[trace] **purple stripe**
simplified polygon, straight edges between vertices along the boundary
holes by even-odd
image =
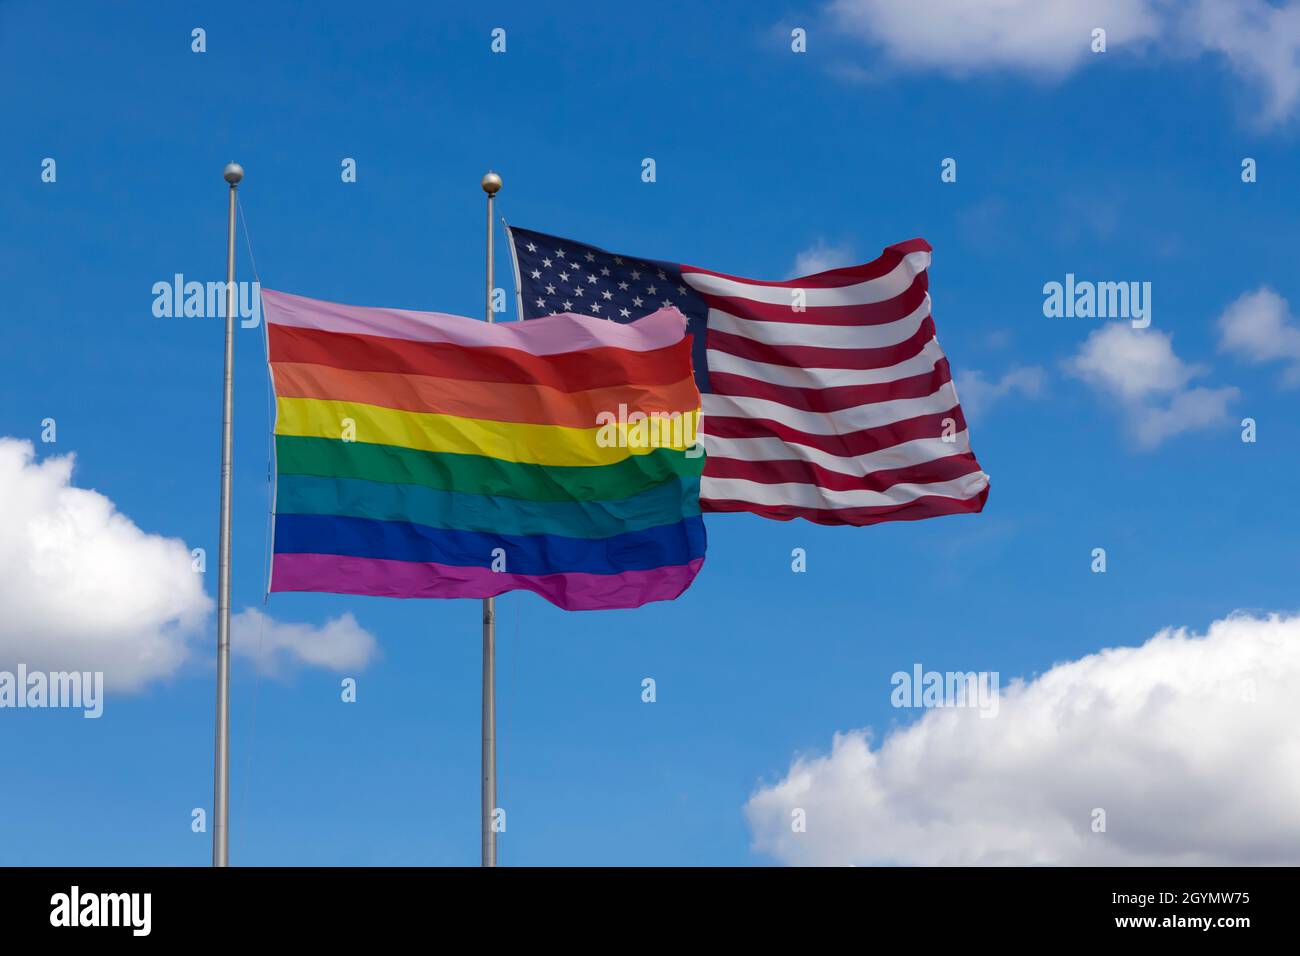
[[[321,554],[292,553],[274,555],[271,592],[308,591],[404,598],[487,598],[515,589],[531,590],[564,610],[593,610],[638,607],[649,602],[675,599],[689,586],[705,560],[699,557],[684,565],[614,574],[567,573],[540,575],[498,573],[482,567],[467,567]]]
[[[371,335],[412,341],[455,344],[460,346],[510,348],[541,356],[605,347],[612,347],[641,352],[664,348],[681,340],[685,333],[686,317],[675,308],[663,308],[627,324],[591,316],[564,313],[523,322],[489,323],[465,317],[435,313],[337,304],[265,289],[261,290],[268,323],[338,333]]]

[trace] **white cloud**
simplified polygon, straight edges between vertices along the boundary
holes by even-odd
[[[189,640],[202,631],[211,607],[200,575],[192,570],[190,550],[182,541],[143,532],[103,494],[72,485],[73,455],[49,457],[37,462],[32,443],[0,436],[0,624],[0,667],[10,669],[22,662],[32,669],[103,671],[107,687],[129,690],[174,673],[188,657]]]
[[[296,665],[308,665],[340,672],[355,672],[365,667],[378,653],[378,645],[374,636],[361,627],[350,612],[329,620],[319,628],[304,624],[278,622],[254,608],[248,608],[231,619],[231,648],[233,653],[251,658],[258,670],[265,674],[277,675]]]
[[[1262,0],[1198,0],[1181,22],[1187,25],[1187,40],[1193,48],[1222,54],[1234,70],[1261,93],[1262,105],[1258,118],[1264,123],[1278,123],[1290,118],[1300,100],[1300,7],[1293,3],[1277,6]]]
[[[195,637],[211,638],[212,601],[203,590],[203,575],[193,571],[191,553],[183,541],[143,532],[102,493],[72,485],[73,455],[53,456],[37,461],[32,443],[0,436],[0,592],[0,669],[13,670],[20,662],[32,670],[103,671],[106,687],[127,692],[176,673],[190,658]],[[232,618],[232,651],[250,657],[261,671],[275,674],[296,663],[342,671],[362,669],[377,653],[377,641],[347,613],[318,627],[277,622],[251,608]]]
[[[1196,387],[1176,392],[1167,405],[1142,406],[1134,410],[1131,425],[1134,436],[1142,447],[1154,448],[1168,438],[1190,431],[1217,426],[1229,420],[1228,405],[1239,397],[1239,390],[1231,387],[1215,388]]]
[[[976,708],[932,709],[872,749],[870,731],[836,733],[829,755],[798,757],[783,780],[757,789],[744,808],[756,849],[788,864],[1017,864],[1206,865],[1300,863],[1300,700],[1293,691],[1300,679],[1300,617],[1233,617],[1213,623],[1205,636],[1165,629],[1139,647],[1113,648],[1056,666],[1030,681],[1014,681],[1004,690],[997,717],[984,718]],[[806,811],[806,832],[792,832],[792,809]],[[1092,832],[1094,808],[1105,810],[1106,831]]]
[[[1042,368],[1036,366],[1011,368],[997,381],[989,381],[980,370],[973,370],[961,373],[957,376],[956,387],[964,411],[969,414],[980,415],[1004,398],[1018,394],[1030,398],[1038,396],[1042,390],[1046,376]]]
[[[1168,57],[1221,56],[1233,71],[1259,92],[1258,120],[1270,124],[1288,119],[1300,103],[1300,7],[1293,3],[1276,6],[1264,0],[1013,0],[977,3],[966,0],[835,0],[826,7],[833,27],[883,52],[889,60],[904,67],[936,69],[958,75],[1001,70],[1056,79],[1073,72],[1096,55],[1091,51],[1092,29],[1102,26],[1107,32],[1107,57],[1144,54],[1151,50]]]
[[[1091,54],[1091,31],[1100,25],[1107,29],[1108,46],[1148,40],[1158,35],[1162,26],[1155,5],[1144,0],[1015,0],[975,3],[964,0],[836,0],[828,6],[832,22],[845,31],[883,48],[894,61],[911,66],[944,69],[958,74],[984,69],[1007,68],[1058,76],[1069,72]]]
[[[1240,396],[1235,387],[1212,388],[1188,386],[1190,381],[1207,373],[1205,366],[1185,363],[1173,352],[1171,335],[1150,329],[1135,329],[1124,323],[1110,323],[1091,333],[1076,355],[1065,363],[1067,371],[1118,402],[1132,435],[1142,447],[1153,448],[1168,438],[1189,431],[1213,426],[1229,421],[1228,405]]]
[[[847,246],[827,244],[824,240],[819,239],[813,246],[797,254],[792,273],[789,278],[800,278],[855,264],[853,250]]]
[[[1069,363],[1070,370],[1093,386],[1128,400],[1142,399],[1151,395],[1176,392],[1191,379],[1205,372],[1204,367],[1185,364],[1173,351],[1171,336],[1157,331],[1133,329],[1129,324],[1113,323],[1101,327],[1090,334],[1078,353]]]
[[[1260,363],[1282,361],[1287,363],[1283,381],[1290,386],[1300,385],[1300,326],[1295,323],[1287,301],[1270,288],[1262,287],[1238,298],[1225,309],[1218,321],[1221,350],[1234,354],[1248,361]]]

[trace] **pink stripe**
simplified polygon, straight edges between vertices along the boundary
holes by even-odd
[[[667,347],[681,340],[686,330],[686,317],[675,308],[665,308],[630,323],[619,323],[591,316],[565,313],[521,322],[488,323],[474,319],[446,314],[337,304],[265,289],[261,290],[268,323],[331,332],[370,335],[414,341],[515,349],[541,356],[610,346],[631,351],[649,351]]]
[[[271,592],[307,591],[404,598],[487,598],[515,589],[530,590],[565,610],[595,610],[638,607],[653,601],[672,600],[686,590],[704,562],[702,556],[683,566],[669,566],[646,571],[632,571],[611,575],[567,573],[534,576],[492,572],[489,568],[456,566],[321,554],[278,554],[274,557]]]

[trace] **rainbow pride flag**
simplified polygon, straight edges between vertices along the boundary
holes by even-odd
[[[704,454],[694,441],[702,402],[693,376],[685,316],[666,308],[627,325],[573,313],[499,325],[445,314],[346,306],[263,289],[270,369],[276,397],[276,494],[271,591],[312,591],[411,598],[481,598],[525,588],[568,610],[625,608],[678,597],[691,583],[704,561],[706,538],[698,500]]]

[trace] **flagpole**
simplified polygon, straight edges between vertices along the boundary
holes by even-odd
[[[487,597],[482,602],[482,815],[482,845],[481,866],[494,868],[497,864],[496,834],[493,828],[493,816],[496,804],[495,658],[495,598]],[[501,177],[490,170],[482,179],[481,186],[487,197],[486,224],[486,322],[494,322],[493,304],[494,276],[493,245],[493,213],[494,197],[502,185]]]
[[[237,188],[245,173],[239,164],[231,162],[223,169],[223,177],[229,184],[223,402],[221,467],[217,638],[217,688],[214,775],[213,867],[229,866],[228,849],[229,749],[229,660],[231,516],[233,426],[233,353],[235,302],[235,241]]]

